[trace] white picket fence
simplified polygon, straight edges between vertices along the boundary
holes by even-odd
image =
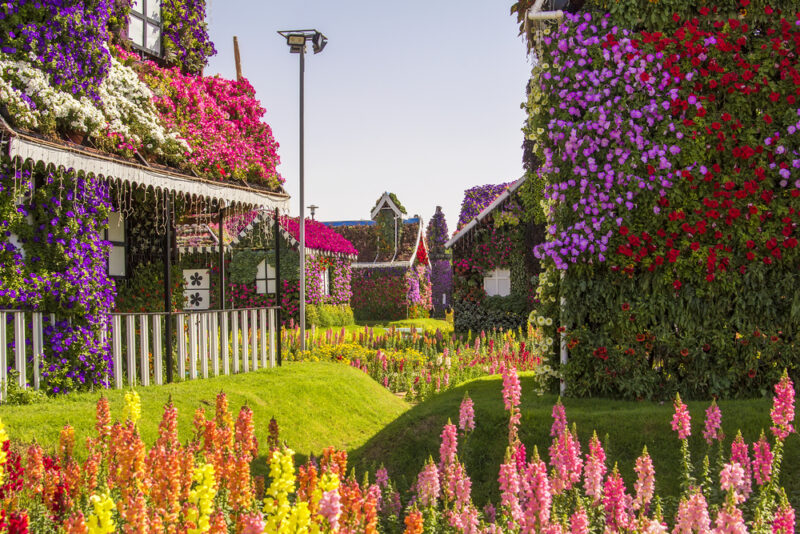
[[[247,309],[200,311],[172,313],[176,366],[174,377],[177,381],[240,373],[276,365],[277,307]],[[141,313],[137,314],[112,314],[108,328],[100,334],[101,340],[109,342],[115,372],[111,386],[116,388],[164,384],[165,378],[166,347],[163,332],[168,315],[164,313]],[[28,372],[32,370],[33,388],[39,390],[41,383],[40,364],[45,357],[43,341],[44,314],[18,311],[0,311],[0,402],[6,399],[9,366],[18,371],[17,383],[24,388],[28,383]],[[10,355],[8,345],[13,339],[14,347]],[[52,324],[57,319],[51,314],[47,316]],[[30,348],[25,341],[29,335],[32,341]]]

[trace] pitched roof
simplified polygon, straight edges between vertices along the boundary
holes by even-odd
[[[508,199],[520,188],[525,181],[527,177],[523,176],[516,181],[509,184],[500,184],[497,186],[482,186],[470,189],[465,192],[465,199],[462,205],[462,218],[465,213],[464,206],[468,205],[467,213],[472,213],[477,205],[483,205],[484,207],[470,219],[465,220],[463,226],[461,219],[459,222],[459,229],[445,245],[446,249],[452,247],[455,243],[468,234],[484,219],[499,207],[505,204]],[[476,190],[484,190],[489,192],[482,195],[475,195]],[[494,195],[496,188],[503,188],[498,194]],[[485,199],[492,196],[492,200],[486,203]]]
[[[424,238],[423,231],[424,225],[420,216],[403,220],[403,230],[397,250],[379,251],[375,231],[375,221],[333,221],[324,223],[334,231],[340,234],[353,243],[359,251],[355,266],[362,267],[410,266],[414,263],[419,245]]]

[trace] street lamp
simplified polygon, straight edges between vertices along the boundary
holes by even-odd
[[[310,211],[311,216],[312,220],[315,220],[315,211],[320,207],[315,205],[311,204],[313,205],[308,206],[308,208]]]
[[[299,167],[300,190],[299,197],[300,208],[299,229],[299,249],[300,263],[299,267],[300,283],[299,308],[301,351],[306,349],[305,333],[306,329],[305,312],[305,217],[304,194],[304,60],[306,45],[308,41],[312,42],[313,53],[317,54],[323,50],[327,43],[327,38],[320,32],[316,30],[294,30],[290,31],[278,31],[280,35],[285,38],[290,49],[290,53],[298,53],[300,58],[299,111],[300,162]]]

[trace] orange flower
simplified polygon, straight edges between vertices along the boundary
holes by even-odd
[[[408,514],[404,520],[406,527],[403,534],[422,534],[424,525],[423,524],[423,518],[421,512],[415,509]]]

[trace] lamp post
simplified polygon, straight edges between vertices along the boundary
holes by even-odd
[[[299,310],[301,351],[306,349],[305,292],[305,217],[304,194],[304,61],[306,43],[311,40],[315,54],[321,52],[327,44],[327,38],[320,32],[316,30],[292,30],[277,32],[285,38],[290,49],[290,53],[299,53],[300,61],[299,100],[299,128],[300,152],[299,175],[300,186],[299,199],[300,207],[299,230],[299,267],[300,283]]]
[[[320,207],[315,205],[311,204],[313,205],[308,206],[312,220],[315,220],[315,211]]]

